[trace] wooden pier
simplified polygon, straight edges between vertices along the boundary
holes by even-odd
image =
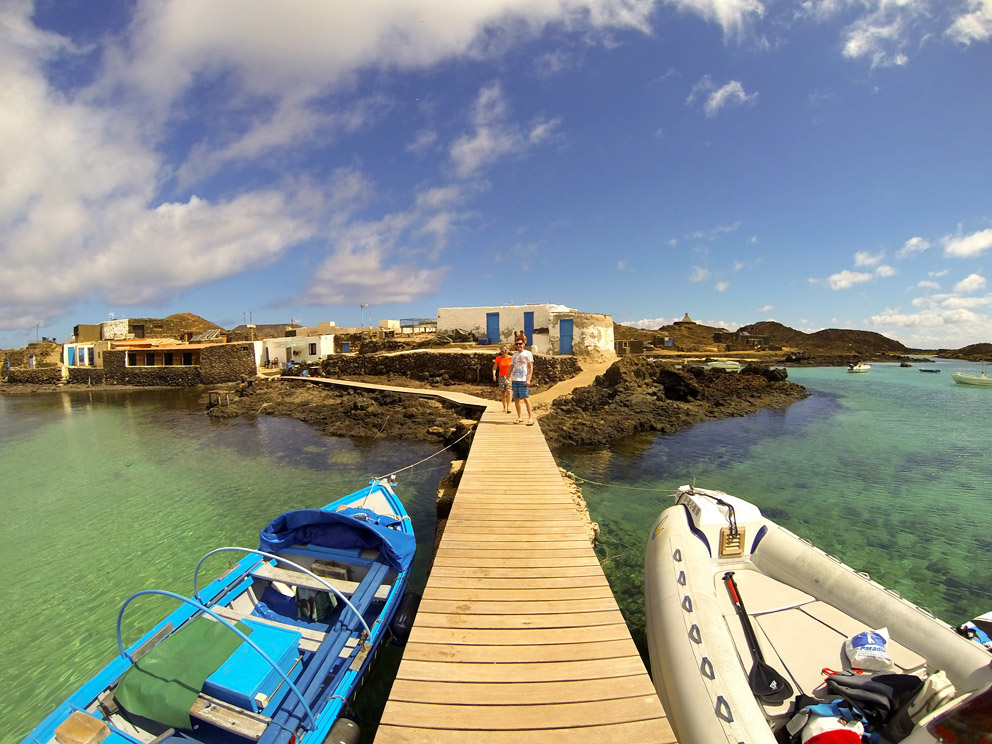
[[[519,424],[497,404],[488,408],[478,426],[416,620],[374,741],[378,744],[418,742],[498,744],[556,741],[578,743],[676,742],[664,712],[539,426]]]
[[[676,744],[676,740],[540,427],[514,423],[515,415],[503,413],[501,403],[441,391],[390,387],[394,391],[444,398],[463,404],[485,406],[411,633],[375,738],[375,744],[547,744]],[[313,382],[368,387],[379,386],[313,378]]]

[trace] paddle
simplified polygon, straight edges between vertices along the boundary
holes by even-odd
[[[727,572],[723,578],[738,616],[742,624],[746,641],[754,663],[748,677],[749,686],[754,695],[765,703],[777,704],[783,702],[794,694],[790,684],[780,673],[765,662],[759,647],[757,639],[740,595],[732,572]]]

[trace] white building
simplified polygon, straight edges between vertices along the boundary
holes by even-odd
[[[512,342],[515,331],[523,331],[533,352],[543,354],[571,354],[585,356],[615,357],[613,323],[610,315],[580,312],[562,305],[544,304],[528,304],[519,306],[503,306],[456,308],[438,308],[437,333],[442,334],[457,331],[470,334],[494,344]]]
[[[333,354],[334,350],[335,335],[325,333],[302,336],[295,336],[265,339],[254,342],[256,366],[261,367],[280,366],[290,362],[301,363],[315,362]]]

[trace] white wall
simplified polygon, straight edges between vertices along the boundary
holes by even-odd
[[[301,363],[313,362],[330,355],[334,353],[334,335],[329,334],[307,336],[287,337],[268,339],[255,342],[256,365],[260,366],[264,365],[267,350],[269,359],[277,362],[281,365],[285,365],[287,361],[287,351],[291,352],[288,357],[290,361]],[[310,353],[310,344],[316,344],[316,353]]]
[[[439,308],[437,332],[442,334],[446,331],[461,330],[469,332],[481,337],[487,334],[486,319],[487,313],[498,312],[500,324],[500,338],[490,340],[494,343],[511,341],[515,331],[524,329],[524,312],[534,312],[535,339],[531,339],[535,347],[541,347],[538,337],[549,330],[549,321],[552,312],[569,312],[568,308],[562,305],[538,304],[530,305],[457,308]],[[534,349],[540,353],[547,353],[538,348]]]
[[[573,320],[573,354],[578,356],[615,357],[612,316],[601,314],[583,313],[561,305],[543,304],[458,308],[438,308],[438,333],[456,330],[466,331],[481,337],[487,334],[486,313],[499,312],[500,338],[490,342],[507,342],[512,340],[514,332],[524,328],[524,312],[534,312],[534,333],[530,340],[532,351],[541,354],[560,354],[560,320],[567,317]]]

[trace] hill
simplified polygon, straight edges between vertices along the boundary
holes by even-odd
[[[781,348],[797,350],[819,355],[871,357],[891,353],[912,353],[909,349],[899,342],[872,331],[840,329],[826,329],[809,334],[773,321],[763,321],[741,327],[736,331],[764,339],[764,348]],[[705,353],[720,351],[723,347],[714,342],[714,334],[727,330],[698,323],[675,323],[652,330],[639,329],[621,325],[614,325],[614,337],[619,340],[638,340],[662,347],[661,337],[671,336],[677,350]]]
[[[819,353],[851,353],[865,355],[884,353],[906,353],[911,351],[901,343],[875,332],[858,330],[838,329],[826,329],[809,334],[788,327],[776,322],[766,321],[742,327],[739,331],[764,338],[767,345],[787,347]]]
[[[220,326],[192,313],[184,312],[172,314],[163,319],[192,332],[202,333],[208,330],[220,329]]]
[[[951,358],[985,362],[992,361],[992,344],[988,343],[977,343],[954,350],[942,352],[939,356],[946,358]]]

